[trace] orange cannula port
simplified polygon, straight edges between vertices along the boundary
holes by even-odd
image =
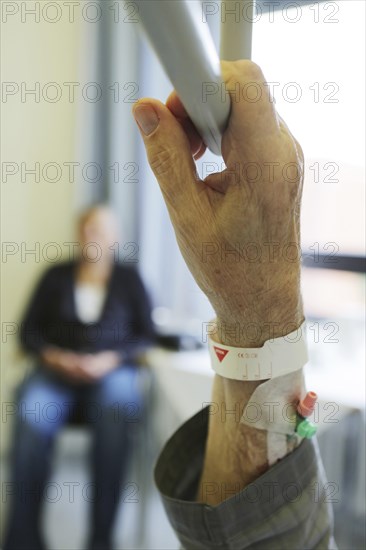
[[[305,418],[311,415],[314,409],[317,398],[317,394],[313,391],[309,391],[302,400],[301,399],[297,406],[297,411],[301,416]]]

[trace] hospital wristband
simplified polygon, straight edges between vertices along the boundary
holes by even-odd
[[[236,380],[247,381],[266,380],[285,375],[300,369],[308,362],[308,356],[305,331],[307,330],[305,321],[298,329],[284,336],[266,341],[262,347],[258,348],[245,348],[233,347],[218,343],[209,338],[209,349],[211,360],[211,366],[216,373],[223,377]]]

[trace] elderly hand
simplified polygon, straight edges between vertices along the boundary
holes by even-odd
[[[214,339],[225,344],[240,347],[260,347],[266,340],[290,333],[302,324],[303,313],[300,289],[300,246],[299,221],[303,176],[303,155],[299,145],[277,113],[261,70],[251,61],[222,62],[223,78],[231,97],[231,116],[222,141],[222,153],[226,168],[201,180],[197,174],[195,162],[206,150],[175,92],[169,97],[166,106],[154,99],[143,99],[134,105],[133,112],[140,128],[151,167],[160,185],[175,231],[178,243],[186,262],[198,284],[209,299],[217,315]],[[213,494],[204,493],[206,485],[231,488],[237,492],[268,468],[266,431],[240,424],[241,415],[251,395],[260,382],[248,382],[232,380],[215,375],[212,400],[228,411],[238,410],[241,414],[210,415],[205,458],[197,498],[214,506],[226,498],[219,490]]]
[[[303,317],[299,285],[300,273],[300,251],[299,218],[303,176],[303,155],[299,145],[277,113],[261,70],[251,61],[222,62],[223,78],[231,97],[232,107],[229,123],[222,140],[222,153],[227,169],[210,175],[203,180],[198,177],[194,160],[204,153],[205,149],[175,92],[170,96],[165,106],[157,100],[143,99],[134,105],[133,112],[141,130],[150,165],[160,185],[175,231],[179,246],[187,264],[200,287],[209,299],[216,313],[219,326],[218,336],[222,342],[236,346],[256,347],[262,345],[267,339],[289,333],[300,325]]]

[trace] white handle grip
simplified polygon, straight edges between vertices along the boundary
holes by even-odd
[[[252,47],[252,34],[254,10],[254,0],[223,0],[220,5],[221,7],[221,20],[220,53],[220,59],[229,61],[233,61],[241,59],[251,59]]]
[[[220,61],[207,23],[203,19],[202,6],[200,0],[133,0],[138,7],[140,20],[152,46],[161,62],[188,114],[208,148],[215,154],[221,155],[221,138],[227,124],[230,112],[230,99],[221,77]],[[227,40],[228,46],[227,50],[233,52],[234,47],[232,41]],[[231,24],[227,24],[225,34],[229,37]],[[223,42],[221,47],[223,51]]]
[[[205,143],[214,154],[221,155],[221,137],[226,126],[230,110],[230,101],[228,95],[224,93],[224,88],[221,76],[219,58],[207,23],[203,22],[202,17],[201,4],[195,0],[181,0],[177,1],[161,0],[134,0],[139,9],[139,18],[151,43],[186,110]]]

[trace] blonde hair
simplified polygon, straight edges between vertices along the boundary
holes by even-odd
[[[107,203],[95,203],[84,210],[80,213],[78,217],[77,224],[79,229],[83,227],[90,218],[96,213],[100,211],[104,211],[108,213],[114,217],[115,213]]]

